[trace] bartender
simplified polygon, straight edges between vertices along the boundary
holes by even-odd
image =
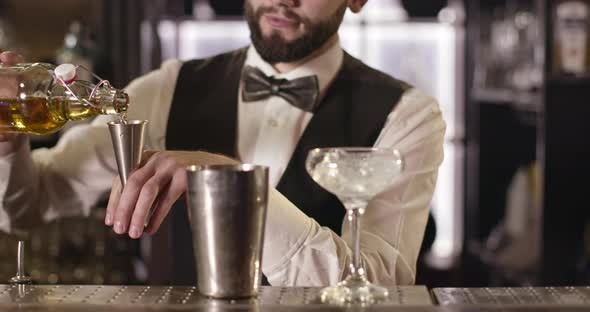
[[[304,163],[308,149],[325,146],[371,146],[399,149],[405,159],[404,171],[386,190],[371,200],[364,216],[360,241],[363,264],[369,281],[383,285],[414,284],[417,259],[440,164],[443,158],[443,140],[445,125],[437,102],[417,89],[367,66],[342,50],[337,32],[347,8],[354,13],[360,12],[367,0],[246,0],[245,11],[253,42],[250,46],[206,59],[186,61],[168,60],[158,69],[134,80],[125,88],[130,97],[129,118],[150,120],[146,136],[146,147],[157,152],[146,154],[142,167],[132,173],[122,192],[107,126],[108,117],[98,117],[90,124],[76,126],[62,136],[56,147],[31,151],[25,135],[0,134],[0,229],[6,231],[29,227],[65,216],[86,215],[107,192],[111,190],[105,221],[116,233],[138,239],[144,232],[143,220],[151,207],[153,214],[145,231],[153,235],[152,260],[165,264],[167,275],[152,279],[153,283],[194,284],[192,247],[185,207],[172,207],[186,190],[185,165],[193,164],[253,163],[270,167],[270,192],[261,269],[272,286],[319,286],[334,284],[347,274],[351,260],[350,229],[344,219],[345,210],[337,199],[314,183],[305,172]],[[5,66],[19,61],[14,53],[2,53],[0,59]],[[269,89],[260,88],[260,80]]]

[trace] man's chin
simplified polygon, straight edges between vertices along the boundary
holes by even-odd
[[[267,32],[263,32],[263,40],[267,42],[279,40],[281,43],[286,44],[290,44],[296,41],[303,36],[299,34],[295,34],[291,31],[287,31],[274,29],[271,31]]]

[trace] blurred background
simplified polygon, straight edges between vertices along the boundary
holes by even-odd
[[[340,31],[342,45],[350,53],[372,66],[417,86],[439,100],[448,127],[444,146],[445,158],[441,168],[418,266],[418,283],[430,286],[504,286],[588,284],[590,277],[590,233],[587,226],[589,208],[586,195],[590,173],[589,114],[590,78],[590,1],[574,0],[407,0],[370,0],[361,15],[347,15]],[[243,0],[55,0],[51,1],[19,0],[0,0],[0,49],[18,51],[29,60],[84,64],[117,87],[123,88],[131,79],[158,67],[163,60],[170,58],[188,59],[209,56],[249,44],[249,33],[242,16]],[[103,204],[95,209],[91,218],[69,218],[55,222],[27,235],[27,268],[38,283],[80,284],[144,284],[147,277],[146,267],[140,256],[141,242],[119,237],[103,226],[104,208]],[[16,271],[16,236],[0,234],[0,282],[8,280]],[[33,139],[33,147],[52,146],[62,133]]]

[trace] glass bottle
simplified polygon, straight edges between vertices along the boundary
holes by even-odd
[[[95,75],[99,82],[95,84],[90,81],[77,79],[76,72],[84,67],[67,64],[63,64],[57,67],[47,63],[24,63],[9,67],[0,67],[0,133],[7,132],[16,132],[34,134],[48,134],[59,130],[70,120],[81,120],[100,115],[115,114],[124,115],[128,106],[128,95],[122,91],[114,88],[105,80],[100,79]]]

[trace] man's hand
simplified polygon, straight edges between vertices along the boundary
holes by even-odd
[[[24,58],[20,55],[14,52],[10,51],[8,51],[0,53],[0,64],[3,66],[11,66],[24,62]]]
[[[24,140],[24,135],[15,133],[3,133],[0,127],[0,156],[5,156],[15,151],[20,145]],[[0,53],[0,66],[12,66],[18,63],[22,63],[24,59],[22,56],[14,52],[7,51],[7,52]],[[0,89],[2,89],[1,85]]]
[[[141,166],[130,175],[123,191],[119,177],[115,177],[106,212],[105,224],[109,226],[113,225],[113,230],[119,234],[129,233],[130,237],[136,239],[142,235],[146,221],[149,221],[146,228],[147,233],[152,234],[157,231],[173,204],[187,189],[186,167],[190,165],[240,164],[236,160],[220,155],[203,152],[166,151],[158,152],[149,151],[144,153]],[[153,211],[150,220],[146,220],[151,207]]]

